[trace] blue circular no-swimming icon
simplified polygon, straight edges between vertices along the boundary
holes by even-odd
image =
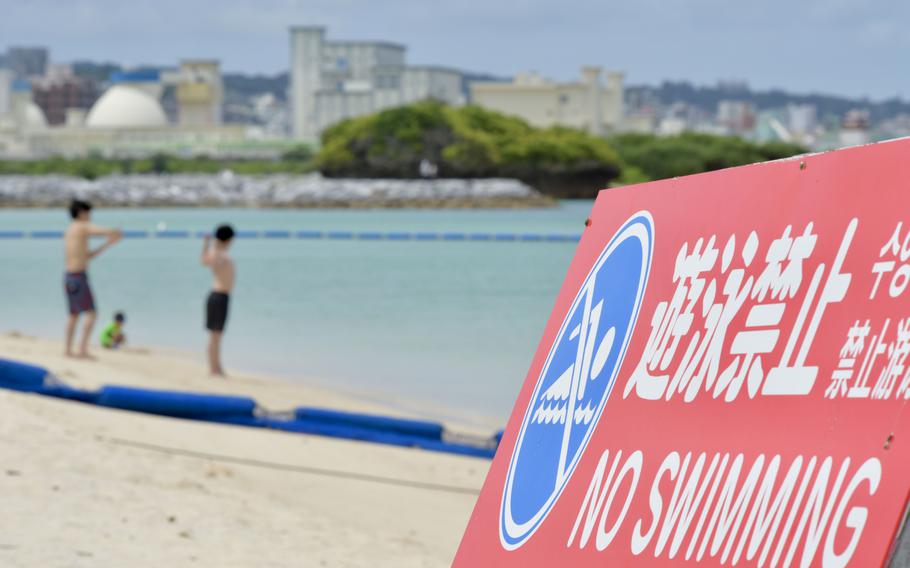
[[[501,505],[499,531],[502,545],[510,550],[520,547],[542,523],[566,486],[598,423],[619,371],[638,315],[647,282],[652,257],[654,229],[650,213],[639,212],[626,221],[604,248],[582,284],[564,319],[541,371],[524,417],[508,470]]]

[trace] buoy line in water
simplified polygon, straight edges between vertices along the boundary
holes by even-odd
[[[283,230],[263,230],[259,231],[241,230],[236,232],[235,237],[245,239],[355,240],[390,241],[422,241],[529,242],[574,243],[580,241],[580,235],[575,234],[507,233],[467,232],[397,232],[349,231]],[[141,230],[123,230],[123,237],[129,239],[181,239],[202,238],[210,234],[204,231],[168,230],[145,231]],[[11,230],[1,230],[0,239],[59,239],[63,237],[63,230],[33,230],[29,231]]]

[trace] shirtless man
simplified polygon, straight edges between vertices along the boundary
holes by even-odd
[[[66,326],[65,355],[71,357],[90,358],[88,351],[88,343],[96,317],[94,300],[86,271],[89,262],[122,238],[121,230],[101,227],[92,224],[90,220],[92,204],[79,200],[73,200],[69,209],[73,221],[64,233],[65,257],[65,267],[64,286],[68,302],[69,314]],[[84,312],[83,333],[78,354],[73,354],[72,345],[78,318]],[[106,242],[93,251],[89,247],[89,239],[93,236],[107,236]]]
[[[214,243],[210,236],[205,236],[200,261],[202,265],[211,268],[213,276],[213,285],[206,304],[206,327],[210,333],[208,349],[208,356],[210,372],[213,376],[225,376],[220,359],[221,340],[228,314],[229,296],[234,285],[235,277],[235,264],[228,254],[228,250],[234,236],[234,229],[229,225],[222,225],[216,228]]]

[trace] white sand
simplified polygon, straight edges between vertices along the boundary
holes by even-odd
[[[489,464],[487,460],[303,435],[201,423],[112,410],[0,390],[0,480],[3,520],[0,536],[0,566],[80,567],[85,566],[218,566],[222,567],[375,566],[447,566],[451,561]],[[74,387],[113,383],[250,395],[278,409],[304,404],[339,408],[384,411],[379,405],[308,387],[248,377],[217,380],[207,377],[200,363],[163,353],[96,352],[98,362],[63,359],[59,342],[0,335],[0,356],[45,365]]]

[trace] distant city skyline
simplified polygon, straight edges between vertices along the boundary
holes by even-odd
[[[272,74],[287,70],[289,55],[287,27],[297,24],[325,25],[340,39],[379,39],[406,44],[410,62],[448,65],[470,71],[507,76],[532,69],[558,80],[572,80],[580,65],[591,63],[626,71],[628,84],[655,84],[665,80],[683,80],[709,85],[721,80],[745,80],[755,89],[779,88],[802,93],[812,92],[873,98],[910,97],[904,61],[910,38],[903,30],[910,22],[910,5],[892,0],[872,4],[856,0],[807,0],[798,5],[778,0],[732,6],[719,0],[644,0],[555,2],[540,0],[442,3],[423,0],[262,0],[257,2],[232,0],[184,2],[161,0],[153,5],[102,0],[36,0],[26,3],[6,3],[0,23],[0,36],[5,45],[45,45],[57,63],[79,60],[108,61],[127,65],[162,64],[189,57],[220,58],[223,71]]]

